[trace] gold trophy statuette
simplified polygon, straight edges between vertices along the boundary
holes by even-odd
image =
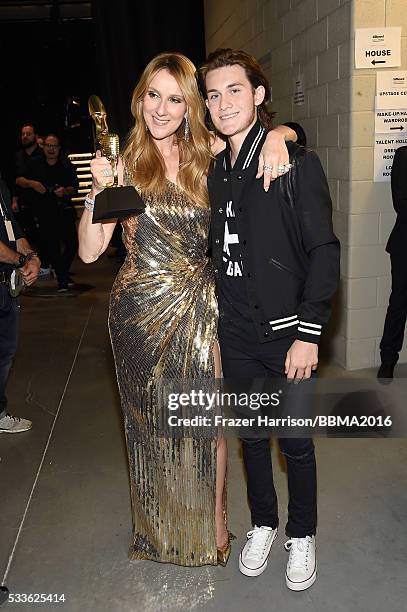
[[[101,137],[100,141],[101,148],[104,155],[110,163],[112,168],[112,180],[106,183],[104,187],[118,187],[118,172],[119,150],[119,138],[117,134],[111,133],[107,133]]]
[[[93,213],[93,222],[98,222],[103,220],[128,216],[141,213],[145,207],[144,203],[135,188],[131,186],[118,186],[118,166],[120,149],[119,146],[119,136],[108,131],[106,110],[102,102],[98,96],[92,94],[88,101],[88,105],[89,113],[95,124],[95,132],[96,140],[104,157],[106,157],[110,163],[112,171],[111,177],[107,177],[104,190],[95,197],[95,207]]]

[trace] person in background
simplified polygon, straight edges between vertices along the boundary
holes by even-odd
[[[397,216],[396,221],[386,246],[386,251],[390,254],[392,283],[388,307],[385,320],[383,334],[380,344],[381,365],[376,376],[383,382],[388,383],[393,379],[394,371],[403,344],[407,313],[407,273],[406,269],[407,237],[407,145],[396,149],[391,174],[391,182],[393,205]]]
[[[34,213],[35,193],[41,193],[44,187],[37,182],[29,179],[31,172],[31,165],[35,160],[42,159],[43,155],[42,149],[39,145],[38,140],[39,139],[36,128],[33,123],[25,123],[21,129],[21,149],[16,153],[14,170],[15,180],[15,185],[13,190],[12,209],[16,216],[17,221],[32,245],[39,249],[39,238],[38,225]],[[41,259],[44,267],[40,270],[40,276],[50,274],[50,270],[45,260],[45,256],[41,252]]]
[[[44,138],[43,152],[45,156],[32,165],[31,179],[39,183],[42,187],[36,194],[35,214],[38,220],[42,246],[57,276],[58,292],[65,292],[74,284],[69,275],[71,265],[77,252],[78,244],[76,225],[77,215],[71,199],[78,190],[78,180],[74,166],[62,153],[60,139],[56,134],[50,133]]]
[[[17,433],[29,430],[33,426],[30,420],[14,416],[8,413],[7,407],[6,386],[11,366],[17,348],[19,308],[18,299],[10,294],[10,279],[14,270],[21,270],[25,285],[29,286],[37,279],[40,267],[40,261],[37,255],[32,249],[14,218],[11,208],[10,194],[4,182],[0,178],[0,433]]]
[[[26,178],[30,162],[38,158],[42,158],[42,150],[38,143],[38,135],[35,126],[32,124],[26,124],[22,126],[21,133],[21,149],[16,153],[15,162],[15,183],[20,189],[18,199],[19,197],[19,206],[21,209],[21,203],[20,199],[24,202],[24,190],[32,190],[41,192],[40,186],[31,181]]]

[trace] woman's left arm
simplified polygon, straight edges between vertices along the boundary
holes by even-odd
[[[264,189],[267,193],[271,182],[289,170],[287,169],[283,172],[279,171],[279,166],[287,166],[289,163],[289,156],[286,144],[287,141],[297,142],[297,135],[295,131],[289,127],[284,125],[279,125],[268,133],[259,156],[258,170],[256,178],[263,176]],[[264,165],[271,167],[271,170],[264,171]]]

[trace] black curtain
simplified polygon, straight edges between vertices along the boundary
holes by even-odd
[[[14,183],[14,159],[15,151],[20,145],[21,126],[25,122],[34,122],[42,136],[48,131],[54,131],[65,137],[65,112],[67,97],[72,96],[79,100],[83,126],[81,131],[84,141],[83,146],[74,148],[78,152],[92,150],[92,123],[88,116],[87,105],[87,98],[100,88],[97,78],[93,24],[91,19],[62,21],[0,22],[0,54],[2,59],[1,72],[0,119],[1,137],[0,158],[0,171],[6,178],[11,187]],[[64,137],[64,145],[69,146],[68,138]]]
[[[122,138],[126,134],[132,122],[130,107],[131,94],[142,71],[151,58],[160,52],[167,51],[178,51],[184,53],[198,66],[205,58],[204,19],[203,0],[179,0],[171,3],[166,0],[113,0],[109,2],[93,0],[92,7],[95,29],[97,62],[101,92],[94,92],[101,97],[107,110],[109,130],[118,132]]]

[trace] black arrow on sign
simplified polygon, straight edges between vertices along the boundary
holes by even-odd
[[[386,63],[386,60],[372,60],[372,62],[370,62],[374,65],[377,64]]]
[[[397,127],[390,127],[390,130],[398,130],[403,131],[404,127],[405,126],[399,126]]]

